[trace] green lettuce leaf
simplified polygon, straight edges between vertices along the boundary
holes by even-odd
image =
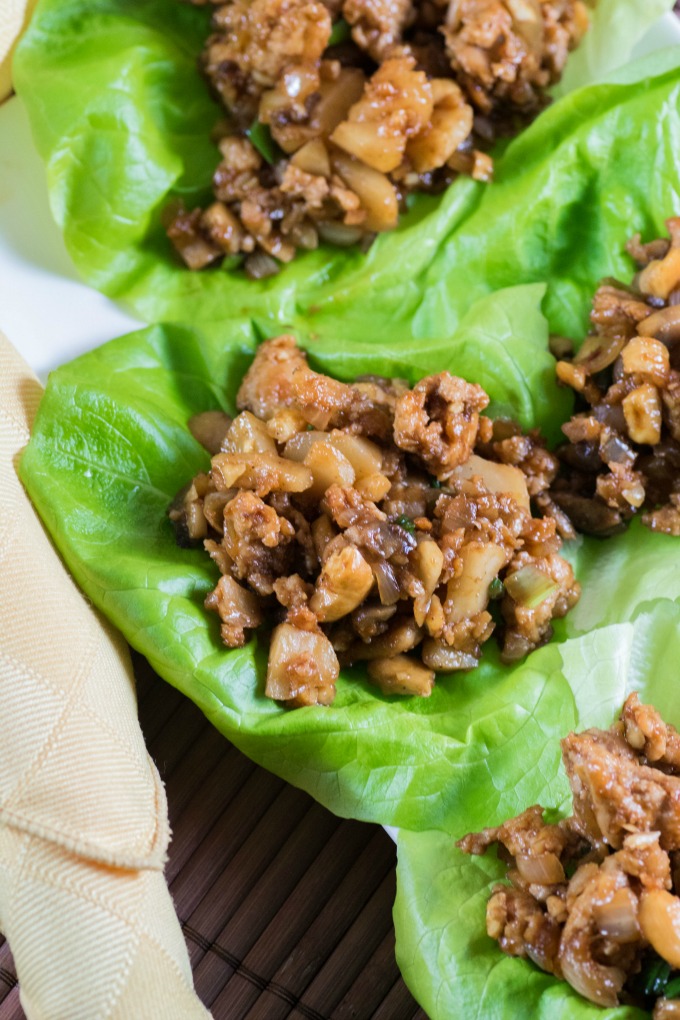
[[[379,345],[388,331],[397,340],[450,336],[471,304],[487,292],[521,283],[550,281],[546,307],[551,330],[579,336],[594,283],[601,275],[631,275],[631,263],[622,253],[625,240],[636,230],[658,235],[664,217],[674,211],[680,191],[679,142],[680,49],[648,58],[603,84],[571,92],[543,114],[496,161],[496,184],[491,187],[461,178],[440,198],[418,197],[398,230],[377,240],[368,253],[322,247],[299,257],[275,278],[254,283],[232,267],[193,273],[177,264],[161,224],[161,212],[169,200],[180,197],[189,205],[206,200],[218,153],[207,137],[219,114],[195,65],[205,29],[207,10],[167,0],[42,0],[15,59],[15,84],[29,111],[36,144],[46,162],[52,207],[76,266],[88,282],[132,306],[145,320],[211,324],[247,316],[268,332],[287,326],[317,335]],[[636,36],[658,0],[617,0],[617,18]],[[590,63],[609,67],[609,5],[605,2],[594,17],[593,39],[599,40]]]
[[[551,778],[551,801],[565,793],[557,780],[558,738],[597,702],[611,712],[621,699],[621,656],[632,667],[638,614],[659,598],[659,590],[640,568],[641,561],[655,565],[656,586],[662,578],[665,603],[680,598],[679,546],[671,539],[634,529],[609,543],[585,542],[571,552],[580,577],[592,579],[592,600],[556,628],[556,640],[512,668],[500,666],[496,650],[489,648],[477,671],[441,678],[429,699],[386,698],[368,684],[360,668],[342,674],[334,707],[284,710],[262,696],[268,637],[263,633],[240,650],[225,650],[218,641],[218,619],[204,610],[202,600],[217,580],[217,570],[201,550],[178,549],[165,511],[175,492],[209,460],[185,427],[191,414],[213,406],[232,410],[235,391],[260,336],[252,323],[237,323],[199,335],[181,326],[153,327],[114,341],[53,373],[21,469],[31,496],[68,565],[85,591],[166,679],[187,693],[234,743],[260,763],[307,790],[338,813],[414,828],[450,828],[455,817],[478,817],[480,803],[504,816],[515,810],[518,798]],[[413,382],[425,373],[448,368],[480,381],[492,395],[495,407],[518,415],[528,427],[562,415],[546,349],[547,326],[538,308],[544,288],[532,284],[485,297],[467,313],[459,331],[446,342],[396,345],[391,338],[372,346],[342,345],[323,338],[307,342],[313,364],[346,379],[362,373],[398,373]]]
[[[636,46],[657,20],[674,9],[674,0],[638,0],[632,3],[622,3],[618,0],[598,0],[588,31],[577,49],[570,57],[561,80],[552,91],[553,96],[559,97],[585,85],[602,80],[613,70],[620,67],[629,61]]]
[[[508,789],[504,776],[496,775],[496,760],[489,754],[488,768],[501,782],[505,797],[473,796],[479,779],[460,770],[451,775],[461,809],[449,817],[445,831],[398,833],[397,895],[394,912],[399,967],[411,990],[432,1020],[470,1015],[501,1020],[524,1016],[546,1020],[631,1020],[649,1015],[631,1007],[604,1010],[583,1000],[566,983],[544,973],[527,960],[512,959],[502,954],[496,943],[486,936],[485,907],[494,884],[505,877],[506,867],[492,852],[481,858],[464,855],[454,847],[454,840],[467,832],[494,825],[536,803],[564,815],[570,812],[570,794],[555,743],[546,747],[542,767],[532,769],[518,789]],[[585,599],[580,605],[582,619],[569,621],[575,633],[604,597],[605,608],[592,619],[593,630],[556,644],[562,662],[550,680],[550,692],[559,705],[561,737],[573,729],[611,725],[628,693],[637,689],[642,699],[662,707],[667,720],[680,723],[680,694],[675,676],[680,647],[678,583],[667,588],[668,568],[655,575],[661,550],[636,527],[624,541],[613,540],[600,555],[593,548],[586,557],[591,574],[602,573],[600,591],[587,587],[594,577],[582,575]],[[530,719],[532,727],[548,735],[554,724],[555,705],[549,699],[537,698]],[[499,703],[492,711],[492,719],[501,726],[505,709]],[[660,597],[652,596],[650,579],[654,575]],[[632,585],[634,592],[624,592],[618,584]],[[478,733],[474,738],[479,750],[483,746]]]
[[[469,1015],[502,1020],[524,1014],[542,1020],[633,1020],[649,1014],[628,1006],[605,1011],[586,1002],[565,983],[543,973],[529,961],[507,958],[485,932],[485,907],[494,884],[505,877],[506,868],[492,853],[482,858],[465,856],[454,847],[454,840],[469,831],[496,824],[538,802],[562,815],[570,812],[570,791],[554,744],[548,748],[540,768],[534,768],[514,791],[495,771],[497,766],[490,754],[487,765],[504,792],[502,797],[475,797],[479,777],[455,771],[452,780],[461,808],[448,818],[445,831],[409,832],[401,829],[398,839],[398,883],[394,914],[398,962],[407,984],[432,1020]],[[567,622],[568,639],[555,644],[562,661],[550,680],[551,693],[560,705],[560,737],[575,729],[611,725],[629,692],[638,691],[642,699],[663,707],[665,718],[680,724],[680,700],[675,665],[680,654],[680,586],[673,578],[677,561],[668,542],[660,546],[649,532],[637,526],[613,542],[586,541],[573,557],[584,589],[582,600]],[[556,709],[549,699],[537,699],[530,720],[532,729],[549,733]],[[493,725],[503,726],[504,706],[498,704],[492,711]],[[479,733],[473,741],[482,748]]]
[[[470,858],[457,851],[450,836],[439,832],[411,833],[401,832],[398,843],[397,895],[394,910],[397,961],[407,984],[431,1020],[446,1020],[466,1016],[497,1020],[514,1020],[523,1016],[538,1020],[642,1020],[650,1015],[634,1007],[604,1008],[595,1006],[579,996],[565,981],[558,981],[528,961],[505,956],[485,932],[485,910],[492,886],[503,877],[506,868],[492,855]]]

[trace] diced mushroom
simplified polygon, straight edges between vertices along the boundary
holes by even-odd
[[[633,441],[642,444],[656,445],[660,441],[662,422],[662,408],[658,389],[650,383],[643,383],[625,397],[622,404],[628,432]]]
[[[270,453],[222,453],[213,457],[211,474],[217,489],[228,489],[234,487],[253,490],[258,496],[263,496],[274,490],[285,492],[303,492],[311,487],[313,480],[312,472],[307,467]]]
[[[325,560],[312,597],[309,604],[310,608],[322,622],[332,622],[350,613],[361,604],[368,594],[374,583],[373,573],[365,558],[355,546],[348,545],[337,552],[332,554]]]
[[[454,469],[452,476],[461,480],[480,477],[488,490],[495,493],[509,495],[525,510],[530,511],[530,500],[525,475],[519,468],[506,464],[497,463],[472,454],[465,462]]]
[[[444,672],[473,669],[478,663],[478,658],[472,654],[454,649],[443,641],[432,638],[426,638],[423,643],[422,658],[424,663],[436,672]]]
[[[381,658],[372,660],[368,666],[368,674],[371,680],[387,695],[397,694],[407,696],[429,697],[433,688],[435,676],[434,672],[417,661],[405,655],[397,655],[389,658]]]
[[[461,573],[448,582],[445,609],[445,614],[449,623],[456,623],[482,612],[487,606],[489,599],[489,587],[507,561],[507,554],[503,548],[492,543],[469,542],[462,550],[460,556],[462,563]]]
[[[223,411],[213,410],[194,415],[188,422],[189,429],[196,440],[212,455],[218,453],[222,448],[223,441],[232,423],[232,419]]]
[[[335,697],[335,683],[339,675],[339,663],[331,642],[323,633],[302,630],[288,623],[277,625],[272,634],[267,671],[266,695],[274,700],[289,702],[296,705],[330,705]]]
[[[242,411],[233,421],[224,439],[222,446],[222,452],[229,453],[247,454],[254,453],[266,453],[276,455],[276,445],[264,422],[249,411]]]

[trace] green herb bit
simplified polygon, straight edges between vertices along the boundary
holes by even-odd
[[[488,591],[489,600],[494,600],[500,598],[504,593],[504,585],[500,578],[496,577],[490,583]]]
[[[396,523],[405,530],[411,533],[415,533],[415,524],[406,514],[402,514],[396,519]]]
[[[351,30],[349,25],[346,20],[341,18],[333,24],[331,33],[328,42],[328,47],[336,46],[348,40],[351,35]]]
[[[670,965],[663,959],[658,957],[650,963],[648,967],[642,975],[644,982],[643,990],[646,997],[657,997],[664,993],[666,988],[671,970]]]
[[[439,479],[433,478],[430,481],[430,487],[436,489],[441,489],[442,485],[441,481]]]
[[[523,607],[531,609],[535,608],[558,589],[558,585],[549,576],[539,569],[531,565],[527,565],[506,578],[505,583],[505,589],[513,600]]]
[[[246,133],[252,144],[266,161],[271,165],[283,158],[284,154],[272,137],[269,126],[255,120]]]
[[[664,990],[664,996],[667,998],[676,998],[680,996],[680,976],[678,976],[669,981]]]

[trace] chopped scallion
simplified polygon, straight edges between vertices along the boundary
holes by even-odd
[[[504,592],[504,586],[500,578],[496,577],[491,582],[489,586],[488,593],[489,599],[494,600],[500,598]]]
[[[415,533],[415,524],[406,514],[402,514],[397,518],[396,523],[405,530],[411,533]]]
[[[343,42],[347,41],[350,37],[351,33],[350,27],[346,20],[341,18],[333,24],[331,33],[329,38],[328,45],[330,47],[338,45]]]
[[[667,998],[676,998],[680,996],[680,976],[678,976],[669,981],[664,990],[664,996]]]
[[[284,154],[272,137],[269,126],[255,120],[246,133],[252,144],[267,162],[272,165],[282,158]]]
[[[657,997],[663,994],[666,988],[671,970],[670,966],[666,961],[657,956],[648,966],[643,973],[644,984],[643,989],[645,997]]]

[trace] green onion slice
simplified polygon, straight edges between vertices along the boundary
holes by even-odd
[[[328,42],[328,47],[336,46],[348,40],[351,35],[351,30],[349,25],[346,20],[341,18],[333,24],[331,33]]]
[[[246,133],[252,144],[265,160],[268,164],[273,165],[282,158],[284,154],[272,137],[269,126],[255,120]]]

